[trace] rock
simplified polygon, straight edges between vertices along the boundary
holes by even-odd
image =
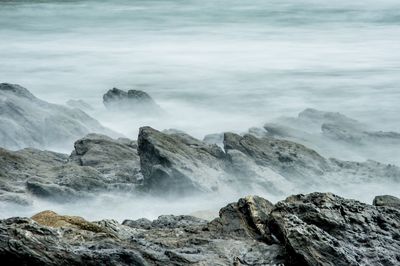
[[[187,215],[177,215],[179,216],[171,215],[161,215],[155,220],[151,221],[147,219],[143,218],[136,220],[125,220],[122,224],[133,228],[144,229],[148,230],[157,228],[161,229],[166,228],[172,229],[181,228],[186,228],[194,226],[199,226],[207,224],[207,220],[205,220],[195,217]]]
[[[296,118],[288,117],[280,118],[273,123],[267,123],[263,126],[269,136],[292,141],[300,143],[310,148],[314,149],[326,157],[334,157],[346,160],[354,160],[369,159],[389,163],[400,164],[400,160],[396,153],[400,147],[400,133],[392,132],[377,131],[370,125],[363,123],[337,112],[326,112],[313,109],[305,109]]]
[[[161,216],[153,221],[142,219],[134,221],[127,220],[122,225],[113,220],[104,220],[96,222],[89,222],[80,217],[59,215],[51,211],[46,211],[29,218],[13,218],[0,220],[0,259],[4,265],[61,265],[211,265],[376,265],[398,265],[400,242],[400,210],[393,208],[383,208],[339,197],[330,193],[312,193],[307,195],[302,194],[291,196],[275,205],[260,197],[250,196],[228,205],[220,210],[220,217],[208,223],[203,220],[188,216]]]
[[[209,145],[186,135],[183,137],[178,134],[167,135],[149,127],[142,127],[139,132],[138,143],[138,151],[140,158],[141,169],[144,179],[144,183],[147,188],[153,191],[168,193],[172,191],[182,194],[198,191],[208,192],[215,191],[219,189],[229,182],[229,178],[226,174],[225,169],[226,165],[224,152],[217,145]]]
[[[113,110],[130,110],[139,111],[143,113],[153,112],[157,112],[161,110],[160,108],[151,97],[150,95],[143,91],[139,90],[128,90],[127,92],[116,88],[107,91],[103,96],[103,102],[106,108]]]
[[[92,111],[94,109],[91,105],[86,102],[82,100],[71,100],[73,99],[69,100],[66,103],[69,107],[81,109],[83,111]]]
[[[128,139],[112,139],[106,136],[97,134],[90,134],[75,142],[75,148],[70,156],[63,154],[33,149],[25,149],[17,151],[10,151],[0,148],[0,200],[9,201],[25,204],[29,204],[29,195],[61,202],[77,200],[83,197],[89,197],[94,193],[106,191],[136,191],[136,187],[141,183],[143,178],[140,172],[140,165],[136,142]]]
[[[226,151],[237,150],[251,158],[259,165],[269,167],[289,179],[312,176],[321,175],[329,169],[329,165],[328,161],[313,150],[309,149],[302,145],[293,142],[266,137],[264,138],[258,138],[252,135],[247,134],[242,136],[232,133],[225,133],[224,138],[224,147]]]
[[[373,205],[376,206],[384,206],[391,207],[395,208],[400,209],[400,199],[396,197],[389,195],[383,195],[379,196],[376,196],[373,201]]]
[[[75,148],[70,157],[70,161],[76,162],[79,166],[90,166],[98,171],[113,183],[136,183],[143,178],[142,177],[140,170],[139,156],[137,152],[137,145],[136,141],[121,138],[116,140],[106,136],[97,134],[90,134],[85,137],[75,142],[74,147]]]
[[[55,149],[69,149],[75,140],[93,132],[106,134],[112,136],[117,136],[118,134],[102,126],[99,122],[82,111],[78,109],[73,109],[60,105],[52,104],[44,101],[37,98],[26,89],[18,85],[5,83],[0,83],[0,146],[5,148],[14,150],[29,147],[44,149],[50,148]]]
[[[137,223],[149,225],[144,230],[142,226],[126,226],[112,220],[104,220],[96,222],[89,222],[79,217],[59,215],[50,211],[46,211],[33,216],[32,219],[22,218],[12,218],[0,221],[0,260],[6,265],[126,265],[263,265],[284,263],[283,246],[276,244],[267,244],[248,235],[239,235],[232,237],[228,234],[223,234],[216,231],[205,221],[191,216],[162,216],[152,222],[143,220]],[[250,227],[245,221],[259,223],[264,217],[263,211],[265,200],[253,197],[247,199],[240,209],[243,220],[243,226]]]
[[[220,217],[215,219],[210,223],[209,228],[225,235],[252,238],[264,241],[264,242],[273,243],[274,241],[267,226],[269,212],[270,213],[274,206],[272,203],[258,196],[249,196],[241,199],[236,203],[232,203],[221,209],[219,215]]]
[[[60,227],[76,228],[77,229],[85,230],[97,233],[103,232],[108,233],[104,229],[96,224],[89,222],[85,220],[81,217],[75,216],[69,216],[59,215],[52,211],[47,210],[34,215],[31,219],[40,224],[46,226],[55,228]]]
[[[361,203],[357,201],[345,199],[329,193],[311,193],[313,194],[289,196],[286,200],[277,203],[271,213],[268,224],[270,230],[281,242],[285,246],[286,256],[286,265],[398,265],[400,259],[399,255],[400,245],[400,211],[392,208],[381,208]]]

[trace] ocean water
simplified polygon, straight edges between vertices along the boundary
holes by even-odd
[[[244,1],[239,0],[142,0],[33,1],[0,1],[0,82],[17,83],[27,88],[38,97],[51,102],[63,104],[70,99],[83,99],[95,108],[90,114],[107,126],[135,140],[139,126],[149,125],[158,129],[177,128],[201,139],[206,134],[226,131],[242,132],[253,126],[257,126],[281,116],[295,116],[306,107],[339,112],[371,124],[376,130],[400,131],[400,0],[329,1],[317,0]],[[110,114],[102,105],[102,95],[114,86],[123,89],[140,89],[148,92],[165,111],[163,117],[150,117],[133,113]],[[156,208],[150,214],[139,208],[133,210],[127,201],[117,215],[112,207],[106,207],[101,199],[80,208],[76,206],[50,206],[54,209],[93,218],[120,217],[154,217],[162,211]],[[370,202],[374,193],[394,192],[394,188],[377,191],[371,186],[364,190],[343,192],[342,194]],[[204,210],[211,204],[205,200],[200,204],[174,205],[171,213],[190,213],[194,210]],[[90,211],[95,206],[105,206],[101,216]],[[36,203],[38,211],[44,208],[45,204]],[[12,214],[30,213],[23,210]],[[220,199],[219,203],[234,199]],[[156,205],[165,206],[156,200]]]
[[[134,1],[124,0],[100,1],[0,1],[0,81],[22,84],[39,97],[55,103],[64,103],[69,99],[83,99],[97,108],[93,115],[106,125],[132,138],[136,138],[137,128],[145,124],[161,129],[177,128],[199,137],[209,133],[225,131],[242,131],[283,115],[294,115],[308,107],[331,111],[337,111],[374,124],[378,130],[400,130],[400,124],[398,119],[400,91],[400,2],[395,0],[331,1],[304,0],[262,1],[158,0]],[[122,89],[141,89],[150,93],[169,115],[161,119],[130,115],[118,118],[105,112],[102,102],[102,95],[113,86]]]

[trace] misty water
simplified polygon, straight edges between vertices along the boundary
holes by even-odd
[[[130,1],[126,0],[100,1],[0,1],[0,81],[19,84],[46,101],[63,104],[70,99],[81,99],[96,107],[90,114],[108,127],[130,138],[136,139],[139,126],[148,125],[158,129],[177,128],[201,139],[206,134],[226,131],[243,132],[250,127],[257,126],[281,116],[295,116],[304,109],[309,107],[329,111],[336,111],[370,124],[377,130],[400,131],[399,115],[400,111],[400,2],[396,0],[330,1],[313,0],[253,1],[230,0],[226,1],[195,0]],[[37,202],[32,209],[14,209],[6,214],[29,214],[47,207],[64,213],[77,214],[90,218],[154,217],[162,213],[184,214],[202,210],[215,210],[227,202],[235,200],[242,195],[237,192],[215,199],[193,199],[191,203],[174,202],[166,204],[162,199],[135,199],[119,204],[126,197],[118,196],[111,201],[108,194],[93,201],[65,206]],[[122,89],[140,89],[149,93],[166,112],[164,117],[146,117],[130,113],[117,116],[106,111],[102,103],[102,95],[113,86]],[[353,197],[369,202],[378,193],[395,194],[398,188],[377,188],[371,185],[362,191],[349,187],[348,191],[333,191],[345,196]],[[101,205],[101,214],[94,212]]]

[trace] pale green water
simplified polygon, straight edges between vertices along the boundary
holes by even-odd
[[[280,115],[293,115],[307,107],[343,112],[365,120],[371,120],[381,128],[400,130],[398,121],[400,88],[400,1],[394,1],[259,1],[133,1],[1,1],[0,6],[0,80],[21,84],[46,100],[62,103],[71,98],[81,98],[101,108],[101,95],[111,87],[145,89],[172,114],[170,119],[159,121],[137,118],[128,126],[114,121],[101,111],[95,114],[102,122],[132,137],[136,135],[136,128],[142,124],[150,124],[159,128],[177,127],[197,136],[224,130],[243,130]]]

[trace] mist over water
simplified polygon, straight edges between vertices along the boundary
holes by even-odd
[[[100,1],[0,1],[0,81],[19,84],[27,88],[38,97],[51,102],[63,104],[70,99],[82,99],[96,108],[89,113],[106,126],[136,140],[139,126],[148,125],[160,130],[171,128],[179,129],[201,139],[206,134],[226,131],[243,132],[253,126],[259,126],[280,116],[294,116],[308,107],[329,111],[337,111],[370,124],[377,130],[400,131],[399,115],[400,109],[400,2],[395,0],[331,1],[296,0],[288,1],[193,0],[131,1],[126,0]],[[70,207],[69,214],[77,214],[94,219],[107,217],[90,211],[104,205],[104,213],[117,218],[154,217],[161,213],[190,214],[191,210],[216,209],[239,197],[240,193],[227,195],[219,200],[193,199],[193,205],[171,204],[169,209],[156,199],[133,199],[134,209],[130,204],[123,204],[120,209],[112,209],[110,202],[101,197],[91,203],[63,206],[37,203],[33,209],[51,208],[62,211]],[[165,116],[150,117],[129,113],[111,114],[102,105],[102,95],[113,86],[122,89],[139,89],[148,92],[165,111]],[[385,190],[367,188],[363,191],[342,191],[341,195],[353,197],[370,202],[374,194]],[[153,207],[152,212],[140,207],[145,202]]]

